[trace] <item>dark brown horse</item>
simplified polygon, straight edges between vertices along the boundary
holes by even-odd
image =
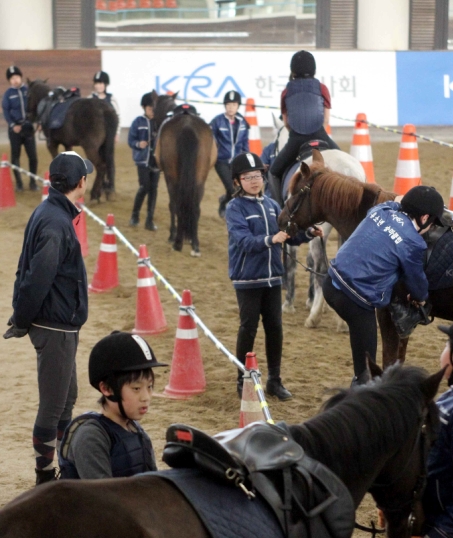
[[[290,429],[295,441],[303,447],[306,453],[331,469],[343,482],[350,493],[356,508],[368,490],[386,516],[388,538],[405,538],[409,536],[408,518],[417,508],[415,501],[420,493],[420,480],[425,475],[426,457],[438,423],[437,407],[434,401],[444,370],[430,376],[420,368],[396,365],[390,368],[372,383],[340,392],[331,397],[320,414],[300,425],[292,425]],[[5,538],[40,538],[44,536],[55,538],[122,538],[126,537],[159,538],[209,538],[209,534],[188,501],[164,479],[148,474],[128,478],[97,480],[64,480],[40,486],[21,495],[0,510],[0,537]],[[247,520],[247,507],[251,502],[244,495],[243,518]]]
[[[303,230],[318,222],[329,222],[344,239],[348,238],[363,219],[370,208],[382,202],[395,199],[396,194],[385,190],[377,184],[362,183],[355,179],[332,171],[326,167],[321,153],[314,150],[313,164],[309,168],[304,162],[291,180],[289,191],[292,196],[279,217],[280,229],[286,229],[289,220]],[[384,368],[398,360],[404,361],[409,338],[400,338],[391,319],[389,310],[384,308],[376,310],[382,339]],[[429,300],[432,304],[431,316],[453,320],[453,288],[430,291]]]
[[[181,113],[163,121],[160,129],[155,152],[156,159],[165,177],[170,200],[169,206],[171,221],[169,241],[173,243],[174,250],[181,251],[185,238],[190,241],[192,247],[191,256],[200,256],[198,233],[198,225],[200,214],[200,205],[204,192],[204,187],[209,170],[214,166],[217,158],[217,148],[209,125],[196,115],[188,113]],[[163,115],[161,110],[168,106],[168,98],[175,99],[176,95],[171,96],[159,96],[155,105],[155,120],[159,124]]]
[[[81,146],[84,150],[88,159],[92,162],[96,169],[96,177],[91,190],[91,200],[100,201],[101,194],[104,190],[107,197],[114,191],[114,178],[115,174],[114,159],[114,149],[115,139],[118,123],[118,117],[114,109],[105,101],[98,99],[80,98],[71,104],[66,115],[63,126],[57,129],[50,129],[43,126],[43,132],[46,138],[47,147],[53,158],[57,155],[59,146],[63,145],[66,150],[71,150],[73,146]],[[44,99],[48,98],[48,94],[51,89],[43,80],[28,81],[29,89],[27,111],[29,120],[35,122],[39,120],[37,111],[39,103]]]

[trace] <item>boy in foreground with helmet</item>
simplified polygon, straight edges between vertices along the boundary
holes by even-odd
[[[157,193],[159,178],[159,170],[154,155],[157,133],[157,129],[154,120],[154,104],[151,91],[143,95],[140,103],[144,111],[144,115],[136,117],[130,128],[128,138],[128,143],[133,151],[133,158],[137,167],[139,186],[134,202],[132,213],[129,225],[133,227],[137,226],[140,220],[139,213],[145,198],[148,196],[147,205],[147,215],[145,223],[145,229],[152,231],[156,231],[157,227],[154,222],[154,215],[157,198]]]
[[[283,339],[281,289],[283,269],[282,260],[282,244],[289,239],[289,235],[279,229],[277,219],[281,209],[275,201],[263,194],[264,188],[263,174],[265,167],[260,158],[252,153],[244,153],[237,156],[232,163],[232,173],[236,190],[226,209],[226,220],[229,238],[229,276],[236,291],[240,317],[240,324],[237,340],[236,355],[239,361],[245,364],[246,353],[252,351],[261,315],[265,334],[265,342],[268,373],[266,392],[282,401],[292,398],[292,394],[283,386],[280,375]],[[323,235],[322,230],[311,228],[305,232],[301,231],[289,243],[296,245],[309,241],[314,237]],[[237,388],[238,396],[242,396],[243,379],[242,372],[238,370]]]
[[[241,153],[249,151],[249,146],[248,131],[249,127],[246,121],[238,111],[241,104],[241,95],[235,91],[230,91],[225,94],[224,99],[225,112],[215,117],[210,123],[213,134],[217,144],[218,152],[217,162],[215,164],[215,169],[225,188],[226,194],[219,197],[219,216],[223,218],[225,214],[225,209],[227,204],[231,198],[234,191],[233,183],[231,173],[231,163],[234,158]]]
[[[349,326],[350,339],[355,376],[352,383],[360,384],[367,381],[366,362],[366,353],[375,361],[377,348],[377,326],[375,309],[386,307],[391,302],[393,287],[401,279],[409,293],[408,300],[417,305],[423,305],[428,297],[428,283],[424,270],[424,256],[427,246],[422,236],[435,223],[440,224],[444,205],[441,195],[433,187],[417,186],[408,191],[404,196],[380,204],[370,209],[364,219],[339,250],[329,269],[323,284],[323,291],[326,301]]]
[[[27,154],[29,162],[29,170],[32,174],[36,174],[38,165],[35,139],[33,125],[27,119],[27,108],[28,90],[27,86],[23,84],[21,70],[16,66],[10,66],[5,73],[10,86],[3,96],[2,105],[4,117],[8,125],[8,136],[10,141],[11,153],[11,163],[19,167],[20,161],[21,146],[23,145]],[[16,191],[23,191],[23,185],[21,174],[18,170],[14,170],[16,185]],[[30,178],[29,186],[30,190],[35,191],[39,189],[34,178]]]
[[[95,73],[93,78],[94,90],[89,97],[104,100],[109,104],[110,104],[115,111],[118,117],[118,125],[116,137],[116,141],[118,143],[121,131],[120,116],[120,111],[119,107],[118,102],[112,93],[107,93],[107,87],[110,83],[110,79],[108,73],[103,71],[99,71]]]
[[[316,61],[310,52],[303,50],[293,54],[290,65],[290,80],[281,95],[281,111],[284,124],[289,131],[289,137],[287,143],[277,156],[270,169],[271,173],[281,181],[286,168],[295,162],[301,145],[306,142],[317,139],[326,141],[331,149],[340,149],[325,131],[330,119],[331,99],[328,88],[315,77],[316,69]]]
[[[71,422],[64,433],[59,454],[59,462],[62,479],[93,479],[130,476],[140,473],[157,470],[154,453],[151,440],[139,423],[148,411],[154,380],[153,368],[167,365],[157,361],[151,348],[144,339],[139,336],[124,332],[115,331],[102,339],[93,347],[89,359],[89,383],[102,394],[100,401],[101,413],[90,412],[80,415]]]

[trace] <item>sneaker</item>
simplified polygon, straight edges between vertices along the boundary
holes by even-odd
[[[145,229],[151,231],[157,231],[158,227],[155,225],[153,221],[146,221],[145,225]]]
[[[280,378],[271,378],[267,380],[266,387],[266,391],[267,395],[277,397],[281,401],[285,401],[291,399],[292,395],[283,385]]]
[[[24,190],[23,184],[16,184],[15,191],[18,192],[23,192]]]
[[[41,470],[35,469],[36,477],[36,486],[49,482],[57,480],[57,470],[58,469],[55,468],[48,470]]]
[[[139,218],[135,216],[132,216],[129,222],[129,226],[134,227],[136,227],[139,223]]]
[[[30,181],[29,187],[30,191],[38,191],[38,186],[34,180],[32,181]]]

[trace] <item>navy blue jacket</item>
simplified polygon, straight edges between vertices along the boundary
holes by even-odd
[[[154,153],[155,144],[157,132],[156,131],[155,122],[144,115],[135,118],[130,128],[128,138],[128,145],[132,148],[134,161],[137,166],[148,166]],[[144,148],[139,148],[139,141],[147,141],[149,145]]]
[[[235,198],[228,203],[225,216],[229,235],[229,275],[235,289],[246,289],[281,285],[281,277],[283,273],[282,254],[282,245],[278,243],[272,243],[272,238],[279,230],[277,219],[281,209],[277,202],[266,196],[258,197],[243,196]],[[297,236],[287,243],[298,245],[311,239],[302,231]]]
[[[365,218],[350,237],[339,250],[328,271],[334,282],[341,290],[359,305],[368,309],[385,307],[390,301],[393,288],[397,281],[402,279],[413,300],[424,301],[428,296],[428,282],[424,272],[424,254],[427,247],[423,237],[418,233],[409,217],[400,211],[401,207],[398,202],[385,202],[370,209]]]
[[[112,472],[112,477],[126,477],[141,473],[157,470],[154,453],[150,438],[137,421],[131,421],[136,432],[127,430],[103,415],[95,412],[89,412],[75,418],[67,427],[62,439],[59,457],[59,463],[62,479],[80,479],[75,464],[67,458],[69,445],[72,436],[80,425],[87,420],[97,420],[109,436],[111,445],[110,453]]]
[[[7,123],[10,128],[23,123],[26,119],[27,99],[28,90],[27,86],[23,85],[17,89],[10,87],[5,93],[2,100],[2,105],[4,117]]]
[[[13,299],[13,323],[20,328],[28,328],[32,324],[72,331],[79,329],[87,320],[88,312],[88,295],[87,278],[80,245],[72,221],[79,216],[79,211],[67,197],[50,186],[49,197],[34,210],[27,225],[24,236],[24,241],[16,275]]]
[[[424,496],[424,508],[427,525],[444,532],[446,536],[453,536],[453,389],[451,388],[437,400],[440,415],[441,425],[438,437],[429,454],[428,463],[428,481]]]
[[[324,100],[321,91],[321,86],[319,80],[312,78],[296,79],[290,81],[287,85],[287,91],[285,101],[287,112],[287,121],[292,130],[300,134],[304,134],[308,135],[316,132],[323,126],[324,120]]]
[[[234,158],[241,153],[249,151],[248,125],[243,116],[237,113],[235,119],[238,123],[236,132],[229,120],[225,114],[221,114],[215,117],[210,123],[213,134],[217,144],[218,154],[217,160],[230,163]]]

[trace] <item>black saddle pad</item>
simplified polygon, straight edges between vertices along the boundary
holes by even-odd
[[[430,290],[438,290],[453,287],[453,233],[451,229],[448,229],[437,241],[434,246],[425,271],[428,281]]]
[[[53,107],[50,113],[48,128],[52,129],[57,129],[62,127],[64,123],[66,115],[70,106],[81,97],[73,96],[68,99],[64,102],[58,103]]]
[[[198,514],[210,534],[214,538],[284,538],[279,522],[264,500],[258,496],[253,500],[248,500],[246,496],[242,490],[210,480],[200,471],[196,469],[171,469],[171,470],[145,474],[156,475],[174,484]]]

